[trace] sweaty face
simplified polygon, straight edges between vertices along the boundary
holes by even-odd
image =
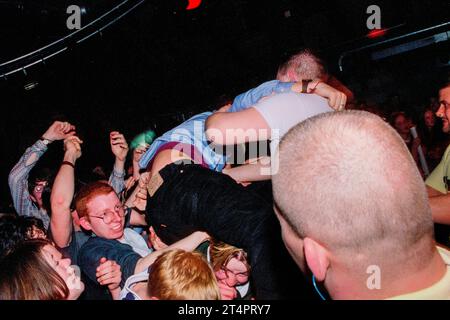
[[[443,123],[443,132],[447,133],[450,132],[450,125],[449,121],[450,117],[450,86],[449,86],[441,90],[440,89],[439,98],[439,108],[437,112],[436,111],[436,116],[442,119]]]
[[[87,229],[93,231],[96,235],[105,239],[120,239],[123,235],[125,219],[124,209],[119,199],[115,193],[112,192],[106,195],[99,195],[95,197],[87,203],[88,215],[88,220],[89,220]],[[84,224],[83,227],[87,228]]]

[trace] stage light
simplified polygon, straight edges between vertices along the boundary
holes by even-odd
[[[374,29],[369,32],[367,36],[368,38],[373,39],[377,38],[382,37],[387,34],[387,29]]]

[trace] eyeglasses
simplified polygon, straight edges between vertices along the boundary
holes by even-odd
[[[121,204],[117,204],[114,208],[114,211],[110,210],[105,211],[99,215],[89,215],[89,217],[102,219],[105,224],[110,224],[114,219],[116,213],[120,216],[118,217],[123,217],[127,214],[129,210],[127,206]]]
[[[223,272],[224,276],[218,276],[219,280],[225,279],[225,278],[229,277],[230,274],[233,274],[235,277],[238,283],[246,283],[244,282],[248,281],[249,271],[239,272],[238,273],[231,270],[225,267],[223,267],[219,270]]]

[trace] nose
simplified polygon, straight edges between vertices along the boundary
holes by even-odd
[[[443,118],[444,116],[445,111],[445,107],[442,103],[439,107],[439,108],[436,113],[436,116],[440,118]]]
[[[230,272],[228,272],[228,277],[226,281],[227,285],[231,287],[232,287],[236,286],[238,282],[235,274],[234,274]]]
[[[65,268],[68,268],[71,264],[71,259],[69,258],[64,258],[66,259],[61,259],[60,264],[61,265]]]

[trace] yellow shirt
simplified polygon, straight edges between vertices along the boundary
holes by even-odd
[[[388,299],[389,300],[450,300],[450,251],[441,247],[437,247],[438,251],[443,259],[445,264],[447,265],[447,270],[443,278],[433,285],[425,289],[411,293],[398,296]]]
[[[448,190],[448,186],[444,183],[444,177],[450,177],[450,145],[446,150],[439,164],[425,181],[426,185],[427,185],[438,191],[442,193],[447,194]]]

